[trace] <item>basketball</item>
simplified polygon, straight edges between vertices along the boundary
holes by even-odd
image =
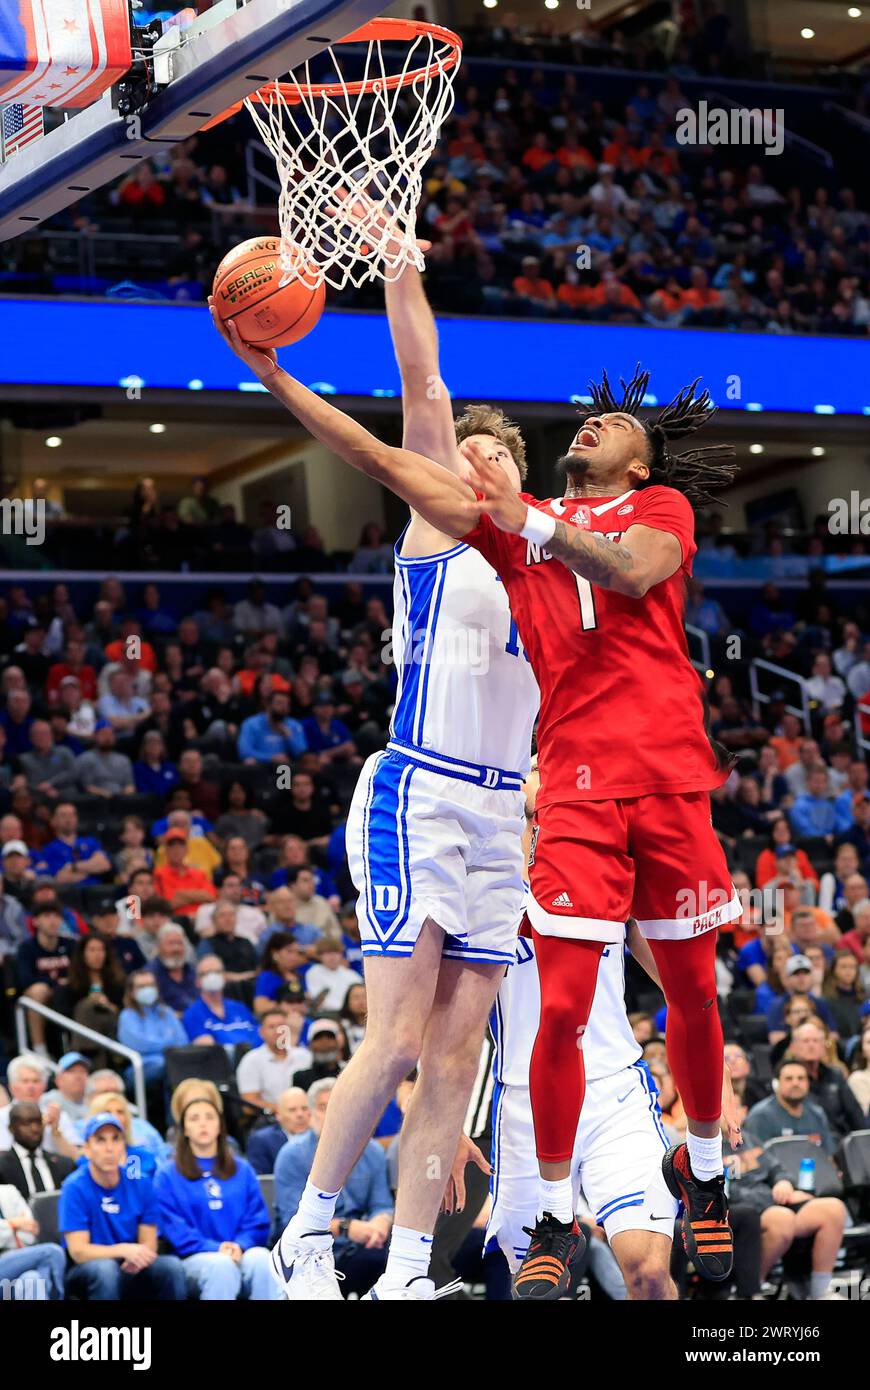
[[[285,273],[280,260],[281,241],[276,237],[256,237],[241,243],[228,253],[219,264],[213,281],[213,294],[218,314],[222,320],[235,322],[241,337],[248,344],[265,349],[289,346],[305,337],[319,321],[325,304],[325,283],[313,289],[296,278],[282,286],[281,281]]]

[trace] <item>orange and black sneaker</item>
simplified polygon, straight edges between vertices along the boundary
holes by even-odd
[[[570,1265],[585,1248],[585,1239],[575,1220],[570,1223],[561,1223],[546,1211],[533,1228],[523,1227],[524,1232],[530,1236],[529,1249],[514,1279],[512,1294],[514,1300],[558,1300],[567,1292],[571,1278]]]
[[[733,1237],[728,1218],[728,1207],[723,1174],[706,1181],[697,1180],[691,1171],[687,1143],[680,1143],[669,1148],[663,1158],[662,1169],[665,1182],[672,1195],[683,1203],[682,1234],[686,1254],[702,1277],[712,1281],[720,1281],[730,1277],[733,1261]]]

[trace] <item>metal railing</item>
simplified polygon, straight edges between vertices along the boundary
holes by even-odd
[[[811,729],[809,700],[804,679],[791,671],[762,659],[758,658],[751,661],[749,670],[752,699],[756,707],[756,717],[760,712],[758,707],[771,703],[771,696],[761,690],[759,679],[759,671],[763,670],[775,674],[780,685],[787,681],[798,688],[800,704],[785,703],[786,710],[802,720],[805,733],[809,734]]]
[[[709,637],[706,631],[692,624],[684,623],[685,629],[689,643],[689,654],[693,665],[702,674],[711,669],[711,657]],[[692,655],[693,646],[701,652],[699,658]]]
[[[26,996],[22,996],[17,999],[15,1007],[16,1030],[19,1054],[32,1052],[28,1039],[25,1015],[26,1010],[36,1013],[62,1030],[76,1035],[96,1044],[101,1048],[128,1058],[132,1066],[135,1101],[140,1115],[144,1120],[147,1116],[144,1068],[141,1054],[134,1050]]]

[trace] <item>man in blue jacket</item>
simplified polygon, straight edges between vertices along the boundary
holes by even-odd
[[[368,1292],[386,1268],[388,1241],[393,1222],[394,1204],[388,1181],[385,1151],[375,1140],[369,1140],[342,1189],[330,1229],[334,1239],[335,1268],[345,1276],[341,1288],[344,1296]],[[313,1083],[307,1092],[311,1113],[310,1127],[306,1132],[288,1140],[278,1156],[275,1167],[275,1211],[279,1229],[283,1228],[296,1211],[311,1169],[318,1139],[335,1079],[324,1078]],[[273,1262],[280,1259],[280,1245],[273,1250]]]
[[[145,1177],[128,1175],[125,1167],[126,1151],[123,1125],[116,1115],[100,1111],[89,1120],[84,1130],[86,1162],[62,1183],[59,1207],[59,1227],[74,1267],[67,1276],[66,1293],[87,1301],[150,1300],[171,1301],[185,1299],[187,1291],[184,1270],[178,1257],[157,1255],[157,1205],[151,1181]]]
[[[190,1043],[214,1042],[227,1046],[246,1042],[256,1047],[260,1042],[258,1024],[250,1010],[241,1002],[224,997],[225,972],[222,960],[217,955],[205,955],[197,962],[196,981],[200,994],[199,998],[187,1008],[181,1018]]]
[[[306,749],[307,745],[304,731],[300,722],[289,717],[290,706],[288,694],[282,691],[273,691],[269,698],[265,713],[252,716],[243,721],[240,730],[237,748],[239,758],[246,763],[285,763],[300,756]]]

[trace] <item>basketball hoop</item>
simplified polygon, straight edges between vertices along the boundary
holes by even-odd
[[[454,105],[453,83],[461,57],[461,40],[447,28],[425,22],[380,18],[363,26],[326,49],[337,80],[314,81],[308,60],[285,81],[275,81],[251,94],[244,102],[276,163],[281,185],[279,206],[283,267],[313,288],[325,281],[335,288],[397,278],[409,262],[423,269],[423,257],[416,245],[415,214],[422,190],[422,171],[437,142],[441,126]],[[342,62],[357,61],[361,74],[351,79],[342,72]],[[242,109],[240,102],[209,122],[205,129]],[[356,54],[341,52],[344,45],[358,45]],[[404,61],[395,51],[397,44],[405,46]]]

